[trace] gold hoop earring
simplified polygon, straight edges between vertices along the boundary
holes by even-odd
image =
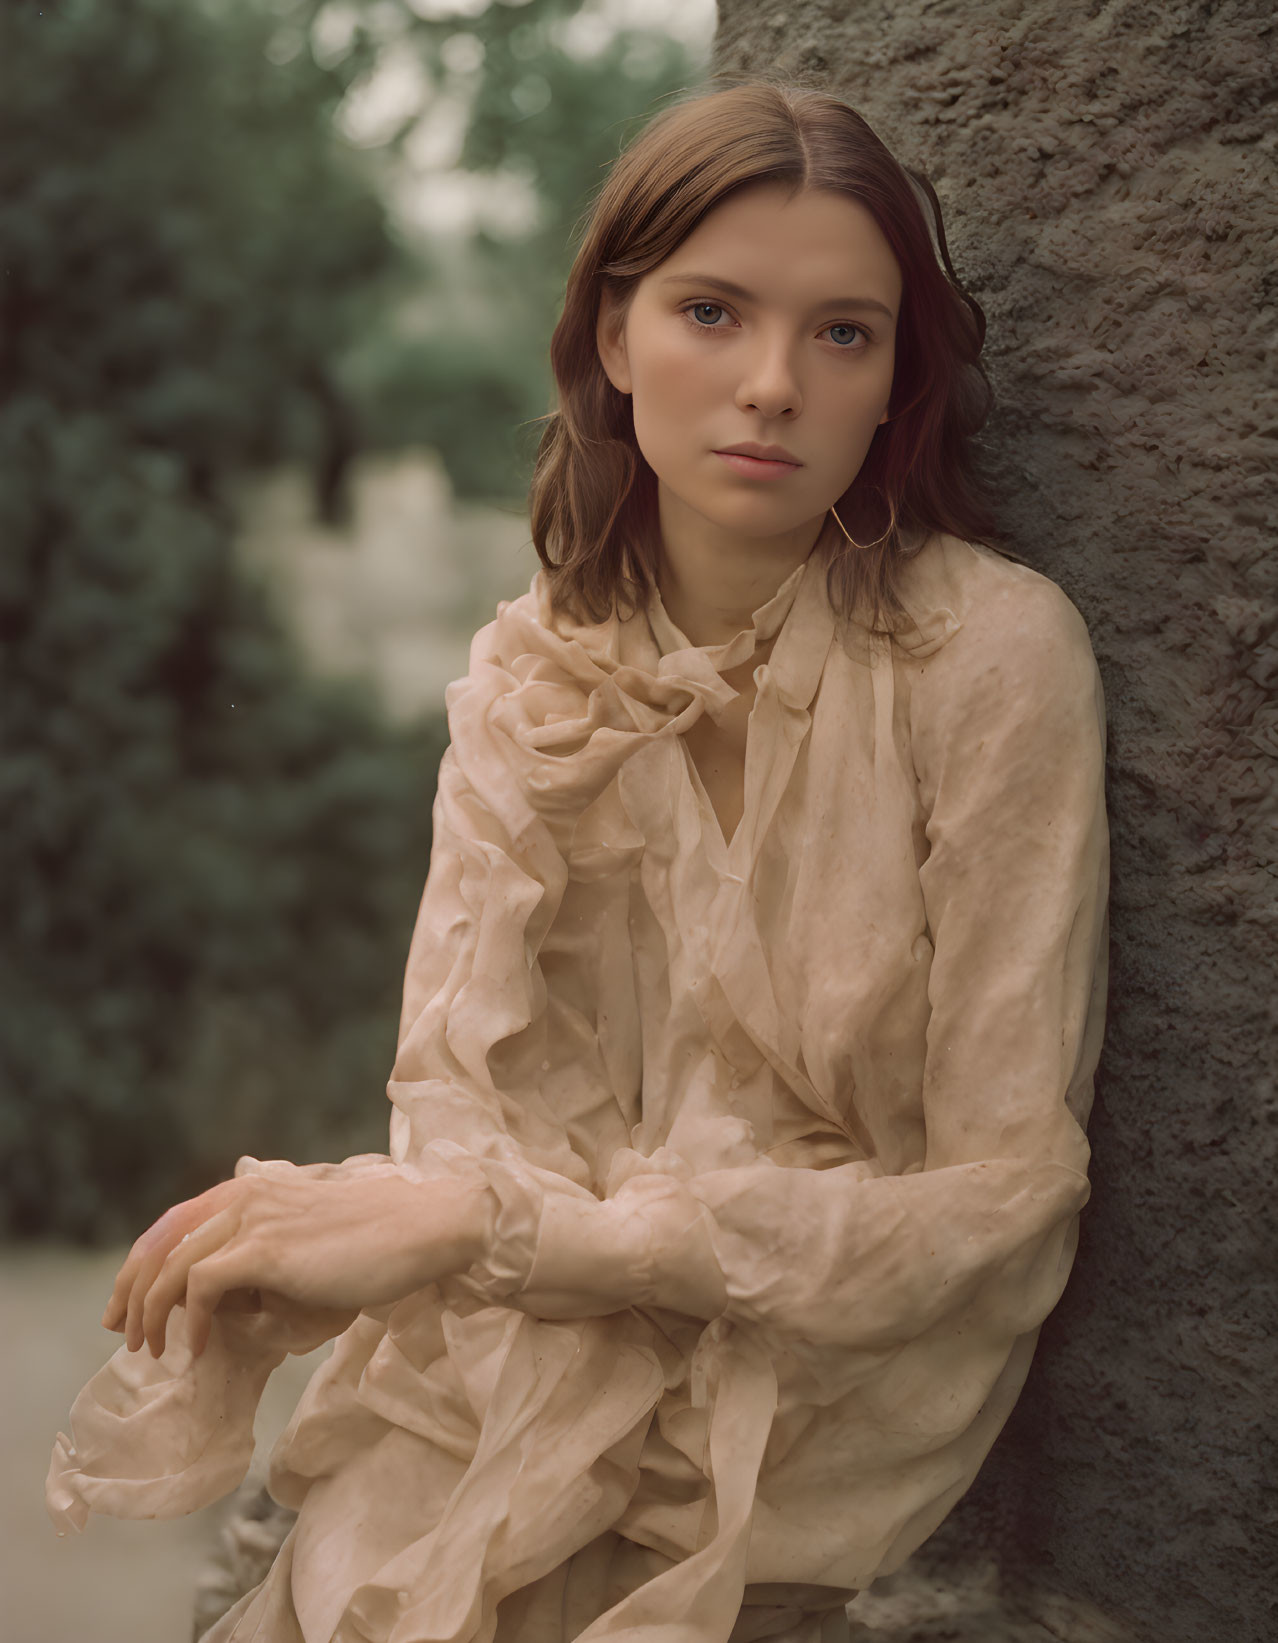
[[[876,547],[886,540],[892,533],[895,526],[895,511],[887,531],[874,542],[867,544],[860,544],[853,539],[837,514],[832,504],[829,509],[846,538],[853,547],[859,549],[868,549]]]

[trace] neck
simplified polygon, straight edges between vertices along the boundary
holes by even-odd
[[[810,556],[826,516],[775,537],[742,537],[665,502],[664,489],[660,510],[661,537],[657,576],[658,590],[668,615],[694,646],[723,644],[751,625],[754,612],[774,596],[787,577]]]

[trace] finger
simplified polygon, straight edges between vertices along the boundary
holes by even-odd
[[[195,1263],[188,1274],[186,1290],[187,1334],[192,1357],[198,1357],[205,1350],[211,1332],[212,1318],[223,1298],[230,1291],[244,1289],[252,1286],[252,1252],[243,1246],[234,1248],[224,1246],[221,1251]]]
[[[139,1271],[146,1257],[162,1242],[167,1243],[177,1221],[186,1205],[185,1201],[166,1211],[135,1240],[115,1279],[111,1295],[103,1314],[102,1322],[104,1327],[115,1330],[122,1329],[129,1296]]]
[[[140,1274],[147,1269],[147,1281],[182,1235],[223,1205],[229,1183],[223,1182],[190,1200],[182,1201],[165,1212],[135,1241],[118,1274],[102,1320],[104,1327],[116,1330],[124,1329],[128,1302]]]
[[[175,1217],[161,1236],[155,1239],[145,1253],[135,1271],[126,1301],[124,1320],[126,1341],[130,1351],[137,1351],[144,1342],[142,1309],[149,1290],[172,1250],[179,1245],[183,1237],[199,1223],[188,1218],[181,1220]]]
[[[179,1229],[171,1228],[164,1240],[154,1245],[135,1272],[126,1300],[124,1319],[124,1334],[129,1351],[138,1351],[144,1341],[143,1318],[143,1306],[152,1285],[173,1247],[178,1245],[185,1234]]]
[[[140,1258],[134,1269],[125,1304],[124,1324],[128,1349],[136,1352],[143,1343],[142,1309],[151,1285],[171,1252],[187,1233],[192,1232],[222,1209],[228,1200],[235,1197],[235,1182],[225,1182],[170,1209],[140,1241]]]
[[[235,1234],[240,1219],[233,1205],[217,1213],[186,1234],[170,1251],[142,1299],[139,1322],[141,1331],[154,1357],[158,1358],[164,1350],[168,1318],[173,1306],[182,1300],[187,1290],[189,1272],[194,1265],[225,1245]]]

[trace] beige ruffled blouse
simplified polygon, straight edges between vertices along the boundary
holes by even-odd
[[[847,1635],[845,1601],[907,1558],[967,1489],[1020,1392],[1041,1324],[1065,1286],[1088,1188],[1087,1120],[1106,1007],[1108,865],[1103,691],[1083,617],[1054,582],[985,548],[935,534],[905,571],[913,629],[890,641],[836,625],[815,553],[727,644],[692,646],[653,592],[646,611],[584,627],[552,613],[543,573],[474,637],[468,676],[447,689],[451,744],[441,765],[431,866],[408,963],[387,1156],[366,1155],[313,1171],[481,1172],[500,1202],[493,1249],[471,1272],[360,1314],[313,1377],[271,1459],[270,1492],[300,1514],[267,1578],[207,1634],[208,1643],[622,1643],[828,1642]],[[162,1358],[119,1350],[79,1396],[53,1454],[47,1502],[60,1527],[82,1527],[88,1512],[174,1517],[226,1494],[245,1474],[260,1390],[282,1356],[317,1344],[266,1315],[218,1314],[206,1353],[192,1361],[178,1311]],[[680,733],[736,696],[722,676],[775,635],[748,724],[744,817],[727,845]]]

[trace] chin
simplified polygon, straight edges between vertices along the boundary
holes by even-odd
[[[726,497],[720,489],[706,495],[704,484],[681,487],[664,479],[658,474],[659,492],[663,492],[667,504],[705,521],[717,529],[732,532],[743,537],[766,538],[795,529],[812,516],[811,510],[796,508],[792,498],[786,509],[776,507],[763,484],[752,491]]]

